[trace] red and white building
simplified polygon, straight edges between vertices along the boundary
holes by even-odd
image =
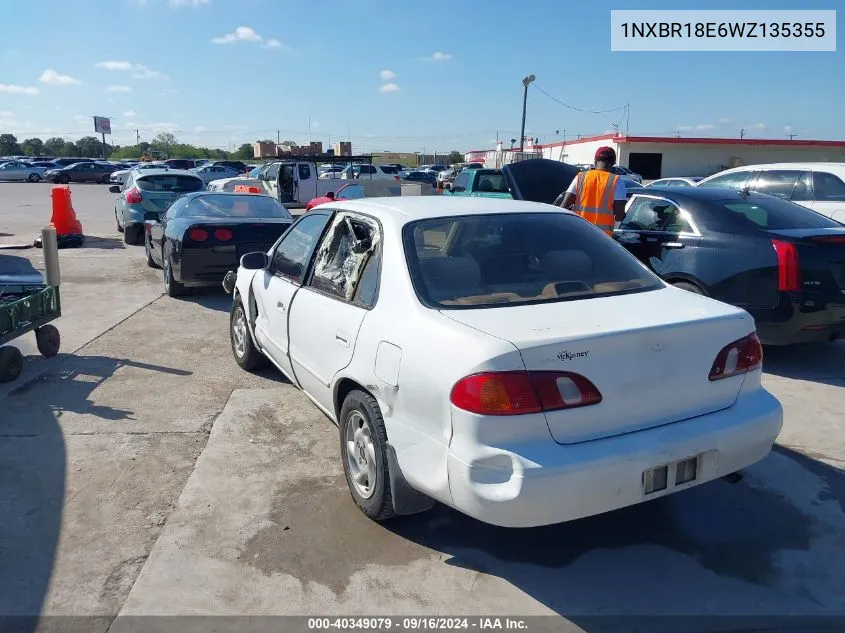
[[[525,151],[535,155],[572,164],[592,163],[597,149],[602,146],[611,146],[616,150],[618,163],[649,179],[677,176],[707,176],[731,167],[754,164],[781,162],[845,162],[845,141],[717,138],[682,138],[607,134],[568,141],[525,147]],[[496,150],[473,150],[466,153],[466,162],[482,162],[489,167],[499,167],[514,161],[516,150],[500,149]]]

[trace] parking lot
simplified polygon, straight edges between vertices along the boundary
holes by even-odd
[[[88,237],[83,248],[62,250],[62,354],[49,360],[37,356],[31,334],[19,343],[28,356],[22,377],[0,389],[0,514],[13,520],[0,522],[0,613],[98,615],[133,614],[422,614],[561,615],[560,630],[598,631],[629,615],[840,616],[845,599],[845,570],[837,563],[845,554],[845,417],[845,342],[766,350],[764,385],[783,402],[786,422],[775,451],[736,482],[720,480],[677,495],[572,523],[536,529],[508,530],[479,523],[445,507],[382,524],[368,521],[352,503],[342,472],[336,428],[302,394],[272,369],[255,376],[240,370],[231,357],[228,330],[229,296],[217,288],[193,292],[181,300],[164,297],[161,271],[147,268],[142,247],[125,246],[115,228],[112,197],[104,185],[72,185],[73,205]],[[0,183],[0,244],[29,243],[50,217],[50,186],[45,184]],[[40,249],[1,251],[42,265]]]

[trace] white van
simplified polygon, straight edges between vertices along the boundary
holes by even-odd
[[[804,163],[777,163],[745,166],[726,170],[702,180],[695,185],[699,187],[723,187],[735,190],[746,189],[785,198],[845,224],[845,163],[813,162]]]

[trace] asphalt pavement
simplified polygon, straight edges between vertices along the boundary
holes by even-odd
[[[35,356],[34,341],[20,341],[28,357],[22,378],[0,388],[0,517],[0,601],[0,614],[64,614],[105,616],[92,630],[107,630],[114,615],[431,614],[560,615],[558,630],[626,630],[624,616],[845,616],[845,570],[838,563],[845,553],[845,416],[845,344],[766,349],[764,384],[785,404],[785,426],[775,451],[736,482],[717,481],[668,498],[559,526],[522,530],[492,528],[439,505],[426,513],[378,525],[366,520],[353,505],[341,473],[337,430],[302,394],[271,369],[257,376],[241,371],[231,358],[228,337],[228,296],[214,288],[178,300],[162,296],[161,271],[146,268],[142,247],[125,247],[114,227],[112,196],[103,185],[72,185],[73,205],[88,237],[83,248],[62,250],[62,354],[50,360]],[[50,216],[50,185],[0,183],[0,245],[30,242]],[[39,249],[0,250],[40,265]]]

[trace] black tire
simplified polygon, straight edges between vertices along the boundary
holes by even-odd
[[[170,297],[178,297],[185,294],[185,285],[175,280],[172,270],[172,263],[170,257],[163,257],[163,273],[165,290],[165,294]]]
[[[143,230],[143,226],[135,225],[129,225],[124,227],[124,242],[128,245],[138,245],[142,243],[144,233]]]
[[[694,284],[686,282],[675,282],[671,284],[680,289],[697,294],[704,296],[706,296],[706,292],[701,288]]]
[[[145,238],[144,243],[145,241],[145,249],[147,265],[148,267],[157,269],[161,267],[153,260],[152,255],[152,249],[149,240]]]
[[[366,516],[375,521],[382,521],[395,516],[389,477],[389,470],[387,454],[387,436],[381,411],[376,400],[369,393],[359,390],[353,390],[346,397],[341,408],[339,423],[339,432],[341,456],[344,472],[351,495],[356,504]],[[363,496],[354,483],[350,468],[347,445],[347,430],[350,424],[360,424],[359,415],[369,427],[369,435],[374,451],[375,483],[371,485],[372,492],[369,497]]]
[[[247,315],[240,298],[236,298],[230,311],[230,342],[233,355],[237,364],[246,371],[253,371],[264,367],[268,364],[268,360],[256,347],[248,330]]]
[[[104,174],[101,178],[99,182],[102,184],[110,184],[110,174]]]
[[[115,208],[115,218],[117,231],[120,233],[124,233],[124,229],[120,224],[120,223],[118,219],[117,211]]]
[[[36,330],[35,333],[37,346],[39,351],[43,356],[48,358],[54,356],[60,351],[61,339],[59,331],[56,327],[50,324],[46,324]]]
[[[41,181],[42,179],[40,175],[36,173],[32,173],[28,178],[29,183],[36,183]]]
[[[9,382],[13,381],[20,375],[23,365],[23,356],[18,348],[10,346],[0,347],[0,383]]]
[[[60,177],[55,180],[59,184],[69,184],[71,180],[69,176],[65,175]]]

